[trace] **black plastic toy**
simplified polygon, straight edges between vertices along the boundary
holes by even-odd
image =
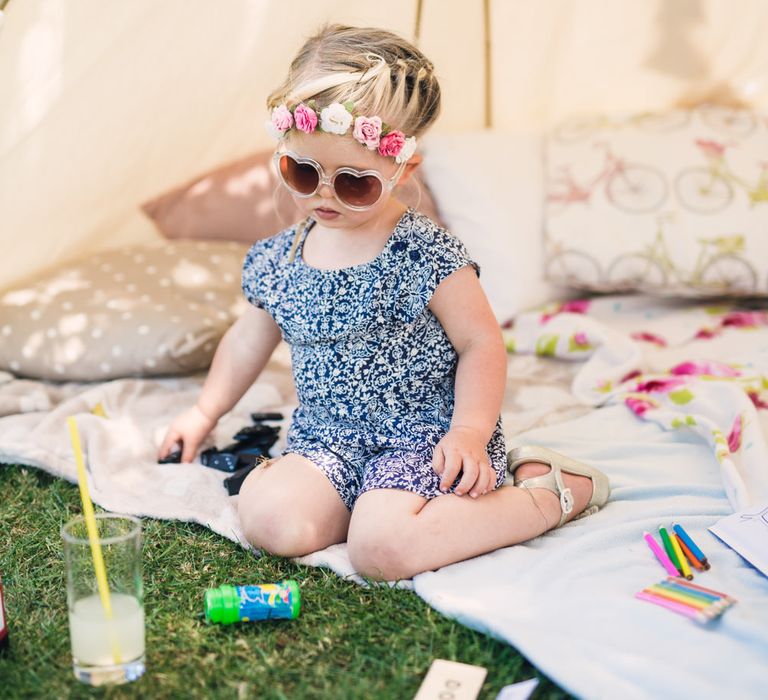
[[[284,417],[282,413],[272,412],[268,413],[251,413],[254,425],[244,427],[233,436],[235,442],[220,449],[210,448],[201,452],[201,464],[232,474],[223,481],[229,495],[237,495],[244,480],[257,464],[270,457],[269,451],[279,438],[280,426],[266,425],[266,421],[281,421]]]
[[[241,429],[233,436],[234,442],[221,449],[214,447],[204,450],[200,456],[201,463],[205,466],[232,474],[224,480],[224,485],[230,495],[237,495],[244,479],[257,464],[270,457],[269,451],[279,438],[280,426],[266,425],[266,421],[283,421],[283,413],[275,412],[251,413],[254,424]],[[181,459],[181,450],[175,450],[159,461],[160,464],[179,463]]]

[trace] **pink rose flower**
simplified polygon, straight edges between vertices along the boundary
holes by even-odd
[[[355,117],[353,132],[353,137],[362,144],[366,145],[369,150],[374,150],[379,146],[382,127],[382,120],[376,116],[370,118],[362,116]]]
[[[395,130],[380,138],[378,149],[379,154],[383,156],[394,157],[398,156],[402,150],[405,143],[405,137],[402,131]]]
[[[294,111],[293,117],[297,128],[303,132],[307,133],[311,133],[316,129],[318,121],[317,113],[314,110],[302,103]]]
[[[293,126],[293,116],[284,103],[273,109],[271,119],[273,127],[279,132],[285,132]]]

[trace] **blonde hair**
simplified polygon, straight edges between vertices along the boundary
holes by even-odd
[[[291,64],[287,78],[267,99],[267,106],[270,110],[282,104],[292,108],[313,99],[322,107],[332,103],[354,102],[356,113],[368,116],[378,116],[392,128],[401,130],[408,136],[419,136],[433,124],[440,112],[440,88],[431,62],[411,43],[386,30],[329,24],[306,41]]]

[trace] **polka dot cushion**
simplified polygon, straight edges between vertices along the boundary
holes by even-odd
[[[241,271],[247,245],[229,242],[182,241],[135,246],[96,254],[39,274],[0,292],[0,368],[18,376],[50,380],[97,381],[128,376],[147,376],[189,373],[207,368],[221,336],[246,307],[241,290]]]

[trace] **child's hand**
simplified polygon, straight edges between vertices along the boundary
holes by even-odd
[[[181,462],[190,462],[194,459],[199,446],[215,425],[217,421],[207,416],[195,405],[175,418],[168,430],[158,452],[158,459],[162,459],[178,445],[182,450]]]
[[[486,449],[486,443],[477,429],[458,426],[451,429],[436,446],[432,461],[433,470],[441,476],[440,490],[446,492],[450,488],[461,470],[462,477],[455,490],[457,496],[468,494],[474,498],[493,489],[496,481],[496,474],[490,464]]]

